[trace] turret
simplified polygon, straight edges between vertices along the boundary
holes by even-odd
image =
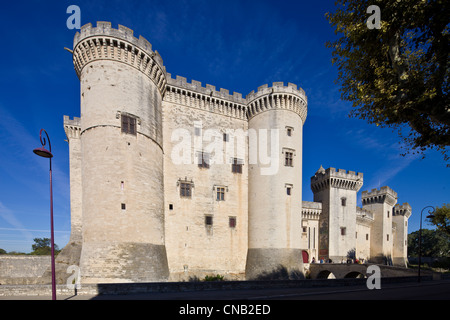
[[[322,202],[322,211],[319,221],[319,259],[330,259],[334,262],[339,262],[347,257],[348,251],[355,248],[356,226],[356,211],[357,193],[363,184],[363,174],[345,170],[332,168],[325,169],[321,166],[314,176],[311,177],[311,186],[314,196],[314,202]]]
[[[408,221],[412,213],[411,206],[407,203],[403,203],[402,205],[396,204],[393,210],[393,223],[395,226],[395,230],[393,242],[393,261],[394,265],[402,266],[406,267],[407,263],[407,249],[408,241],[407,243],[408,231]]]
[[[392,226],[393,208],[397,201],[397,193],[387,186],[385,186],[378,189],[373,189],[369,192],[365,191],[362,192],[362,200],[363,208],[373,212],[374,222],[372,226],[370,239],[371,243],[371,261],[378,263],[392,264],[392,259],[393,237]]]
[[[249,191],[248,195],[249,213],[249,229],[248,250],[246,266],[246,278],[251,279],[274,272],[281,266],[291,273],[303,272],[301,242],[302,167],[302,153],[303,125],[306,119],[307,111],[307,99],[303,90],[290,82],[286,87],[282,82],[275,82],[271,88],[267,85],[259,87],[257,92],[251,92],[247,97],[247,114],[249,121]]]
[[[88,23],[75,35],[73,53],[74,66],[81,85],[81,113],[80,132],[81,146],[82,232],[83,241],[80,264],[83,283],[154,281],[163,281],[169,278],[164,236],[164,210],[162,123],[162,109],[161,104],[166,82],[166,72],[161,58],[157,52],[152,51],[150,43],[142,37],[135,38],[132,30],[120,25],[116,30],[107,22],[97,22],[97,28]]]

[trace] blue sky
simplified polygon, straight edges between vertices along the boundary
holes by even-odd
[[[303,87],[308,97],[308,116],[304,128],[303,171],[303,200],[313,201],[309,181],[320,166],[340,168],[364,173],[364,184],[361,191],[388,185],[398,193],[398,203],[408,202],[414,208],[409,226],[411,231],[418,230],[420,210],[428,205],[439,206],[450,201],[450,169],[445,167],[442,155],[437,152],[428,152],[425,159],[412,155],[401,157],[397,133],[368,124],[362,120],[349,118],[350,104],[340,100],[339,88],[334,82],[337,76],[337,68],[331,65],[331,51],[325,47],[325,42],[336,37],[323,14],[334,10],[334,0],[311,1],[289,0],[226,0],[72,1],[19,1],[3,3],[0,13],[0,32],[2,43],[0,58],[2,74],[0,78],[0,139],[2,150],[0,154],[0,247],[8,251],[30,252],[34,237],[50,237],[48,161],[33,154],[32,150],[39,146],[39,129],[44,128],[49,134],[52,142],[55,233],[55,241],[61,249],[69,240],[70,230],[69,166],[68,147],[63,127],[63,115],[79,116],[79,82],[73,68],[71,56],[63,47],[71,48],[75,31],[66,28],[67,6],[75,4],[80,7],[82,24],[99,21],[110,21],[114,27],[121,24],[133,29],[136,36],[143,35],[161,55],[169,73],[210,84],[246,95],[264,84],[278,81],[291,82]]]

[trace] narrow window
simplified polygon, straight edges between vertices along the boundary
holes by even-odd
[[[129,115],[122,114],[121,117],[121,131],[124,133],[135,135],[136,135],[136,118]]]
[[[389,234],[387,234],[387,241],[389,241]]]
[[[205,217],[205,226],[209,227],[213,225],[213,217],[208,215],[206,216]]]
[[[198,158],[198,167],[201,168],[209,168],[209,154],[204,152],[198,152],[197,156]]]
[[[346,206],[346,198],[344,197],[342,198],[341,199],[341,204],[342,206]]]
[[[292,167],[293,165],[293,152],[285,152],[285,166],[289,166]]]
[[[225,192],[225,188],[223,187],[217,187],[217,196],[216,200],[219,201],[224,201],[225,199],[224,200]]]
[[[387,218],[389,218],[390,214],[389,209],[387,212]]]
[[[292,136],[292,134],[293,128],[289,127],[287,127],[286,130],[287,136]]]
[[[369,234],[366,234],[366,240],[369,240]]]
[[[126,210],[126,204],[125,203],[121,203],[121,208],[122,210]]]
[[[291,187],[287,187],[286,189],[288,197],[289,196],[291,195],[291,190],[292,188]]]
[[[232,173],[237,173],[242,174],[242,169],[243,163],[242,165],[242,160],[235,158],[233,158],[232,167]]]
[[[340,228],[341,230],[341,235],[344,236],[346,235],[346,227],[342,227]]]
[[[229,217],[229,227],[231,228],[235,228],[236,226],[236,217]]]
[[[180,183],[180,196],[183,197],[191,198],[191,191],[192,185],[189,183]]]
[[[173,210],[173,204],[169,204],[169,210]]]
[[[223,140],[224,142],[228,142],[229,140],[229,135],[227,133],[223,133]]]
[[[311,236],[310,227],[308,227],[308,249],[310,249],[310,244]]]

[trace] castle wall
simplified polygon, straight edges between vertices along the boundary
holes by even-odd
[[[357,207],[356,210],[356,245],[355,258],[360,260],[363,259],[367,262],[370,258],[370,239],[371,229],[373,222],[373,216],[372,212],[365,210],[361,208]]]
[[[393,256],[396,260],[406,257],[407,212],[393,219],[393,208],[397,195],[387,188],[363,194],[364,210],[356,207],[356,194],[362,185],[362,174],[350,171],[321,168],[310,180],[315,202],[302,202],[302,167],[303,127],[307,114],[307,100],[304,90],[290,83],[286,86],[281,82],[261,86],[246,97],[193,80],[189,84],[184,77],[167,74],[161,58],[144,37],[134,38],[132,30],[122,26],[115,30],[106,22],[97,22],[97,28],[88,23],[75,35],[73,55],[74,66],[81,83],[81,119],[63,119],[69,143],[72,224],[71,240],[58,257],[62,266],[80,263],[83,283],[110,282],[162,281],[187,279],[218,273],[233,279],[250,279],[275,272],[280,266],[297,275],[303,272],[302,251],[306,251],[310,259],[329,259],[339,263],[353,250],[358,258]]]
[[[121,26],[118,30],[110,29],[108,24],[99,23],[95,29],[86,24],[75,38],[74,49],[74,64],[80,81],[81,101],[81,162],[83,227],[83,244],[80,261],[82,282],[109,282],[162,281],[169,277],[164,239],[164,201],[161,96],[161,87],[164,77],[161,61],[145,47],[145,41],[135,39],[130,29]],[[144,46],[139,48],[136,44]]]
[[[303,268],[301,244],[302,155],[303,124],[306,119],[306,98],[303,91],[290,84],[285,88],[282,83],[273,83],[273,87],[263,86],[259,88],[258,92],[249,94],[249,128],[252,132],[253,136],[249,138],[249,235],[249,246],[246,267],[246,279],[252,279],[264,274],[269,274],[281,266],[292,272],[303,272]]]
[[[339,262],[346,259],[349,253],[356,250],[356,212],[357,202],[356,195],[363,183],[363,175],[355,172],[332,168],[326,170],[321,167],[311,179],[311,187],[314,194],[314,201],[322,202],[322,212],[320,216],[319,227],[319,259],[330,259],[335,262]]]
[[[408,246],[407,242],[408,236],[408,220],[411,214],[411,207],[407,202],[402,205],[396,204],[393,210],[393,223],[395,226],[395,230],[393,242],[393,261],[394,265],[402,266],[406,266],[407,262],[407,250]]]
[[[182,89],[181,85],[176,87],[172,85],[168,87],[163,105],[164,148],[165,214],[166,243],[171,279],[186,280],[190,277],[200,277],[218,273],[232,279],[243,278],[248,238],[248,172],[247,137],[242,133],[246,133],[248,124],[244,118],[245,112],[240,115],[232,110],[231,101],[218,98],[213,100],[206,96]],[[198,156],[202,151],[208,154],[209,162],[208,167],[199,167]],[[236,157],[242,162],[241,172],[232,172],[232,161]],[[189,184],[191,189],[191,196],[182,196],[182,184]],[[223,192],[223,200],[216,195]],[[224,140],[224,134],[228,135]]]
[[[302,201],[302,227],[301,248],[307,251],[308,255],[308,262],[311,262],[313,258],[317,263],[319,254],[319,218],[322,213],[322,202],[316,202]]]
[[[363,209],[373,212],[374,222],[371,229],[371,233],[370,237],[371,241],[371,260],[380,263],[392,263],[393,237],[392,222],[393,208],[397,201],[397,193],[388,187],[382,187],[378,190],[374,189],[369,192],[365,191],[362,193]]]

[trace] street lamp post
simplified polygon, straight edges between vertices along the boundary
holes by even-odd
[[[434,217],[433,213],[435,212],[435,208],[432,206],[426,206],[428,207],[424,207],[421,211],[420,219],[419,238],[419,258],[418,265],[418,282],[422,281],[421,280],[421,242],[422,224],[422,214],[425,209],[430,208],[432,209],[428,210],[429,215],[426,216],[426,218],[432,218]]]
[[[52,180],[52,158],[53,156],[51,152],[51,146],[50,139],[47,133],[44,129],[40,129],[40,140],[42,147],[34,149],[33,152],[39,156],[49,159],[50,167],[49,171],[50,185],[50,205],[51,243],[51,259],[52,281],[52,300],[56,300],[56,290],[55,271],[55,267],[54,244],[54,236],[53,213],[53,203]],[[46,143],[46,139],[42,135],[44,132],[48,140],[49,150],[45,148]]]

